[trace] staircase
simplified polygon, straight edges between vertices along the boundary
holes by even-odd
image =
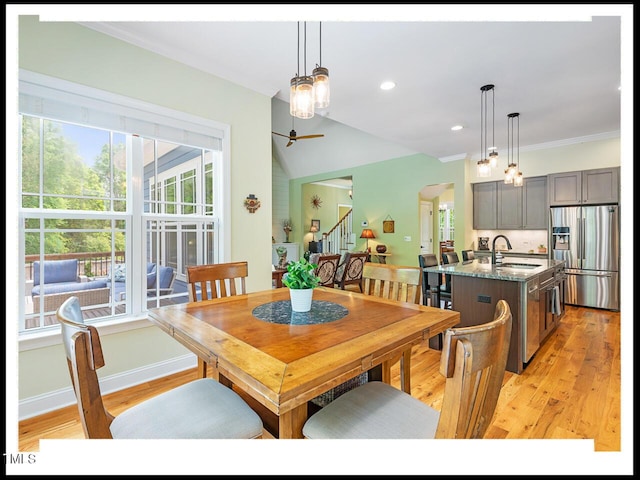
[[[329,232],[322,234],[322,253],[342,254],[343,253],[350,250],[353,245],[351,239],[353,235],[352,216],[352,209],[350,209],[336,224]]]

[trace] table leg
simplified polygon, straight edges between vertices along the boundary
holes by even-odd
[[[307,419],[307,404],[305,403],[287,412],[281,413],[278,418],[279,426],[278,431],[279,435],[279,439],[299,439],[303,438],[302,432],[302,428]]]

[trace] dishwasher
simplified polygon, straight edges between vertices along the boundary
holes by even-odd
[[[531,358],[540,346],[540,334],[539,330],[540,312],[540,299],[539,278],[535,277],[525,283],[526,292],[525,301],[523,306],[524,313],[523,317],[524,321],[522,327],[522,352],[523,356],[522,361],[525,363],[529,362]]]

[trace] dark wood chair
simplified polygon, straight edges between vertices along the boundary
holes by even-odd
[[[363,294],[372,295],[389,300],[419,304],[420,300],[422,280],[422,271],[417,267],[407,267],[384,264],[366,263],[363,272]],[[401,389],[407,393],[411,393],[410,379],[411,349],[409,348],[399,357],[391,359],[388,363],[389,367],[400,360]],[[382,381],[389,384],[391,379],[383,376]],[[383,373],[388,372],[388,368],[384,368]]]
[[[474,260],[475,258],[474,251],[472,250],[463,250],[461,251],[462,259],[463,261],[467,261]]]
[[[309,259],[309,262],[317,265],[315,273],[320,279],[320,286],[324,286],[334,288],[335,278],[341,256],[338,254],[312,254]]]
[[[85,437],[91,439],[191,439],[262,438],[263,421],[236,392],[209,378],[192,381],[137,404],[116,416],[109,413],[104,406],[97,374],[97,370],[105,365],[99,334],[95,326],[85,325],[78,298],[72,295],[57,309],[56,315],[59,322],[71,380],[76,399]]]
[[[429,301],[431,297],[431,286],[429,282],[429,277],[428,273],[424,270],[425,268],[438,265],[438,260],[436,254],[422,254],[418,256],[419,264],[422,271],[422,301],[423,305],[429,305]]]
[[[246,278],[248,275],[248,261],[200,265],[187,267],[187,277],[189,301],[194,302],[230,296],[240,294],[246,294]],[[203,378],[207,378],[207,363],[199,357],[198,360],[198,368],[199,376]],[[221,382],[230,387],[230,383],[219,375],[214,369],[214,376]]]
[[[452,308],[452,298],[451,275],[444,274],[444,284],[440,286],[439,290],[438,301],[444,301],[445,305],[444,304],[445,308]],[[457,253],[453,251],[451,252],[444,252],[442,255],[442,264],[446,265],[449,264],[459,263],[459,257]]]
[[[448,329],[445,334],[439,372],[446,378],[441,410],[437,411],[423,402],[400,390],[382,382],[369,382],[346,393],[309,418],[303,426],[304,438],[319,439],[482,439],[492,421],[504,378],[512,328],[512,316],[508,302],[499,299],[495,310],[493,320],[480,325]]]
[[[369,255],[367,252],[346,252],[343,261],[339,266],[336,275],[335,284],[344,290],[346,285],[358,285],[361,292],[363,291],[362,282],[362,275],[365,264]]]

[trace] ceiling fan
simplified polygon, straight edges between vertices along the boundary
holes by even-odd
[[[293,123],[293,118],[292,120],[292,128],[288,136],[287,135],[272,131],[273,134],[281,136],[289,139],[289,141],[286,145],[287,148],[292,145],[296,140],[315,138],[324,137],[324,134],[318,134],[304,135],[298,136],[294,128]]]

